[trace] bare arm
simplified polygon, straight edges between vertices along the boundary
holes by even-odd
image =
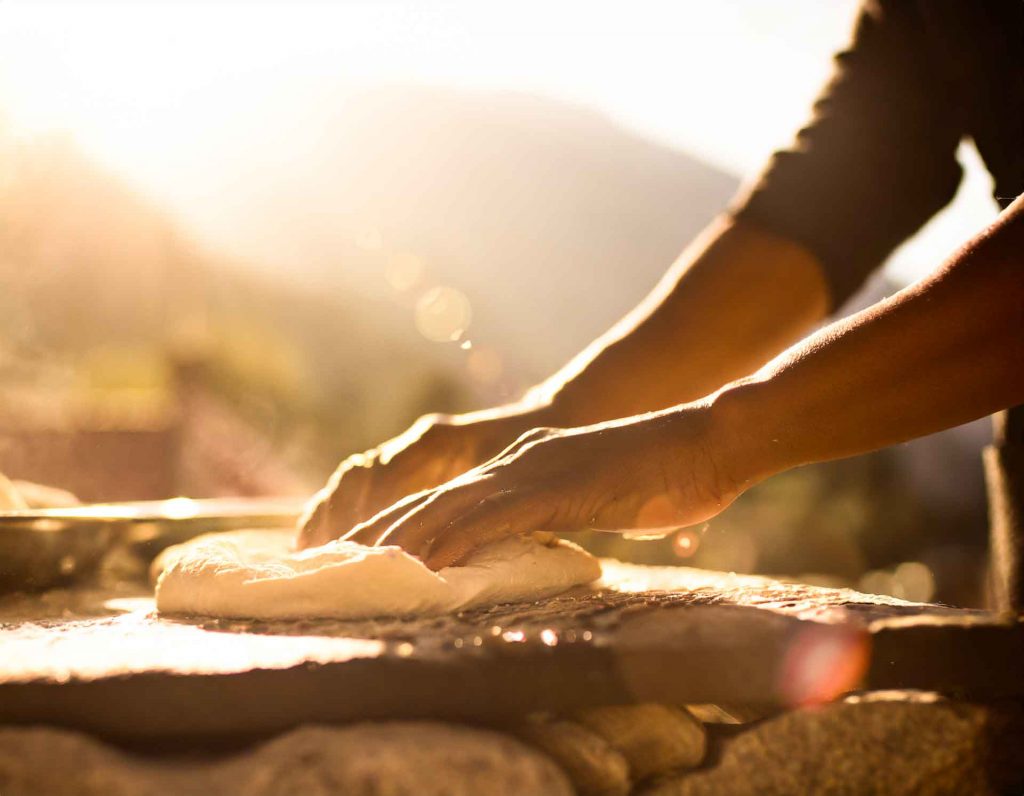
[[[693,400],[753,371],[808,332],[828,313],[829,297],[819,264],[807,250],[774,234],[752,226],[721,219],[715,222],[682,254],[652,293],[621,321],[530,395],[526,402],[548,407],[542,418],[547,425],[577,426],[659,409]]]
[[[312,502],[301,524],[299,546],[310,546],[335,538],[408,494],[436,486],[495,455],[528,429],[544,425],[579,426],[667,407],[698,398],[743,375],[749,374],[803,335],[825,316],[829,303],[827,287],[816,259],[804,248],[756,226],[718,219],[684,252],[649,296],[618,324],[520,402],[460,416],[427,416],[405,433],[378,448],[346,459]]]
[[[854,455],[958,425],[1024,401],[1024,197],[1017,198],[991,228],[974,239],[931,276],[862,312],[824,328],[787,352],[756,375],[726,390],[717,400],[738,438],[748,464],[733,464],[743,481],[805,463]]]
[[[794,346],[755,375],[739,381],[702,400],[665,410],[576,429],[540,429],[491,461],[384,514],[353,534],[360,542],[401,544],[438,568],[458,561],[479,544],[527,529],[571,531],[594,527],[608,530],[665,529],[700,522],[718,513],[751,485],[775,473],[802,464],[853,455],[959,424],[1024,401],[1024,198],[1019,198],[1000,219],[927,279],[861,313],[834,324]]]

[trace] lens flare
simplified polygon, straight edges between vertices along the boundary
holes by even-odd
[[[177,497],[163,501],[160,507],[163,514],[169,518],[174,519],[186,519],[194,517],[198,514],[200,508],[198,503],[190,498],[182,497]]]
[[[928,602],[934,597],[935,589],[935,580],[931,569],[923,563],[915,561],[908,561],[897,566],[892,577],[907,600],[917,602]]]
[[[420,297],[415,310],[415,321],[418,331],[429,340],[437,342],[448,342],[458,340],[469,326],[471,315],[471,306],[468,298],[460,291],[452,287],[439,286],[429,290]]]
[[[684,529],[677,532],[674,537],[672,543],[672,549],[676,556],[682,558],[687,558],[692,556],[696,553],[700,543],[700,534],[691,529]]]
[[[795,634],[788,647],[779,674],[778,689],[785,702],[791,705],[810,705],[824,703],[858,687],[866,673],[870,654],[870,639],[865,630],[827,625],[820,625],[801,630]]]

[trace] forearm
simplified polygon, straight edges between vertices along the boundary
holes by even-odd
[[[1024,204],[1019,198],[988,231],[955,255],[931,277],[854,316],[824,328],[768,364],[762,371],[726,389],[715,400],[732,456],[727,466],[739,482],[749,482],[797,465],[858,454],[958,425],[1024,400]]]
[[[801,247],[766,232],[719,219],[685,251],[651,294],[619,323],[528,396],[527,403],[541,407],[544,425],[577,426],[664,408],[704,396],[732,380],[752,372],[810,330],[828,311],[827,288],[815,257]]]
[[[669,407],[706,395],[731,380],[753,371],[823,318],[828,302],[826,284],[816,260],[800,246],[748,226],[718,222],[684,253],[651,295],[615,327],[552,378],[516,403],[454,416],[425,416],[401,435],[343,463],[304,519],[300,544],[306,546],[333,538],[410,493],[433,487],[500,453],[526,431],[543,426],[576,427]]]

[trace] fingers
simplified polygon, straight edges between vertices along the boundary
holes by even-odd
[[[481,504],[448,522],[425,551],[424,560],[428,567],[435,570],[461,563],[475,550],[486,544],[527,531],[544,530],[550,518],[550,510],[544,501],[535,499],[522,494],[503,494]]]
[[[481,479],[474,482],[435,492],[398,519],[376,543],[381,544],[396,544],[423,558],[430,568],[437,569],[459,562],[480,546],[520,532],[544,529],[551,518],[550,502],[536,499],[525,489],[495,489],[491,479]]]
[[[318,492],[308,501],[298,522],[298,532],[294,541],[294,549],[301,550],[322,544],[328,540],[323,538],[324,516],[326,512],[326,503],[327,497],[326,488]]]
[[[525,434],[488,463],[450,482],[395,521],[383,536],[378,537],[377,544],[397,544],[415,555],[421,556],[431,568],[436,569],[461,561],[479,546],[516,533],[538,530],[552,518],[551,502],[533,500],[535,467],[521,467],[517,460],[530,448],[541,443],[556,433],[553,429],[539,428]]]
[[[485,475],[472,478],[461,477],[442,488],[435,489],[427,498],[394,522],[383,536],[378,539],[377,544],[396,544],[415,555],[421,555],[438,534],[450,520],[461,515],[478,504],[492,500],[494,495],[493,480],[490,476]]]
[[[424,490],[408,496],[381,511],[370,519],[353,527],[342,539],[368,545],[375,545],[393,524],[425,502],[433,494],[433,490]]]
[[[398,545],[412,554],[423,557],[441,535],[447,538],[454,528],[454,538],[438,547],[437,559],[441,566],[463,558],[478,546],[524,530],[535,529],[514,522],[515,515],[524,513],[516,508],[522,504],[523,489],[515,492],[497,487],[498,480],[489,473],[473,473],[455,479],[444,487],[420,492],[405,498],[352,530],[344,539],[370,545]]]
[[[403,434],[366,453],[350,456],[333,473],[327,485],[312,499],[299,523],[296,545],[299,550],[325,543],[339,537],[368,544],[377,543],[388,527],[425,500],[420,491],[441,484],[474,464],[470,450],[451,451],[438,455],[437,446],[451,445],[454,427],[447,416],[423,416]],[[545,439],[553,433],[553,429],[537,428],[522,435],[492,461],[521,453],[530,444]],[[414,500],[413,494],[396,504],[396,497],[413,492],[422,497]],[[420,541],[411,535],[405,540],[410,544]],[[465,427],[459,427],[459,439],[466,435]]]
[[[380,459],[383,464],[389,464],[394,457],[416,447],[417,443],[425,442],[429,439],[437,437],[447,429],[451,429],[451,415],[429,414],[420,417],[404,432],[380,445]]]
[[[491,461],[502,459],[517,454],[524,448],[533,443],[545,440],[557,433],[557,430],[549,427],[537,427],[523,433],[513,442],[499,453],[493,457]]]
[[[376,455],[375,450],[364,454],[357,454],[349,457],[336,469],[323,489],[316,494],[300,521],[300,529],[296,542],[297,549],[302,549],[323,544],[342,535],[365,517],[364,506],[370,487]]]

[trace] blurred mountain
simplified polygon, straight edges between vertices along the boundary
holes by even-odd
[[[321,127],[305,129],[291,153],[274,152],[259,170],[244,162],[231,205],[239,211],[253,257],[276,265],[262,270],[206,252],[160,208],[85,158],[66,137],[26,141],[0,135],[5,170],[0,174],[1,338],[15,361],[81,381],[82,362],[108,380],[152,380],[160,369],[142,349],[201,341],[222,360],[222,387],[248,407],[268,400],[332,420],[332,434],[311,433],[332,459],[396,432],[423,410],[461,410],[508,397],[551,372],[626,312],[646,293],[689,239],[722,207],[736,187],[735,178],[627,132],[595,112],[522,94],[482,94],[396,88],[340,97]],[[417,309],[436,287],[453,287],[468,298],[473,351],[429,340],[416,331]]]
[[[468,401],[455,373],[443,363],[423,358],[408,338],[396,333],[400,310],[392,304],[360,297],[348,289],[326,298],[300,282],[274,281],[205,251],[159,207],[90,161],[65,137],[19,138],[0,127],[0,415],[33,416],[47,426],[74,424],[74,416],[93,415],[94,404],[108,407],[114,426],[166,406],[178,359],[202,359],[208,384],[284,449],[291,447],[316,484],[343,453],[372,445],[414,419],[433,398],[458,404]]]
[[[236,223],[251,255],[290,266],[289,277],[314,280],[326,289],[354,284],[367,295],[398,297],[386,282],[389,270],[411,260],[424,269],[410,293],[437,285],[449,285],[467,294],[473,311],[468,337],[499,352],[519,387],[551,372],[619,318],[647,292],[691,238],[724,206],[737,187],[737,179],[685,155],[630,133],[600,114],[580,107],[518,93],[480,93],[420,88],[391,88],[353,95],[340,94],[319,127],[303,131],[303,142],[286,161],[277,157],[257,180],[238,172],[247,200],[233,207],[245,216]]]

